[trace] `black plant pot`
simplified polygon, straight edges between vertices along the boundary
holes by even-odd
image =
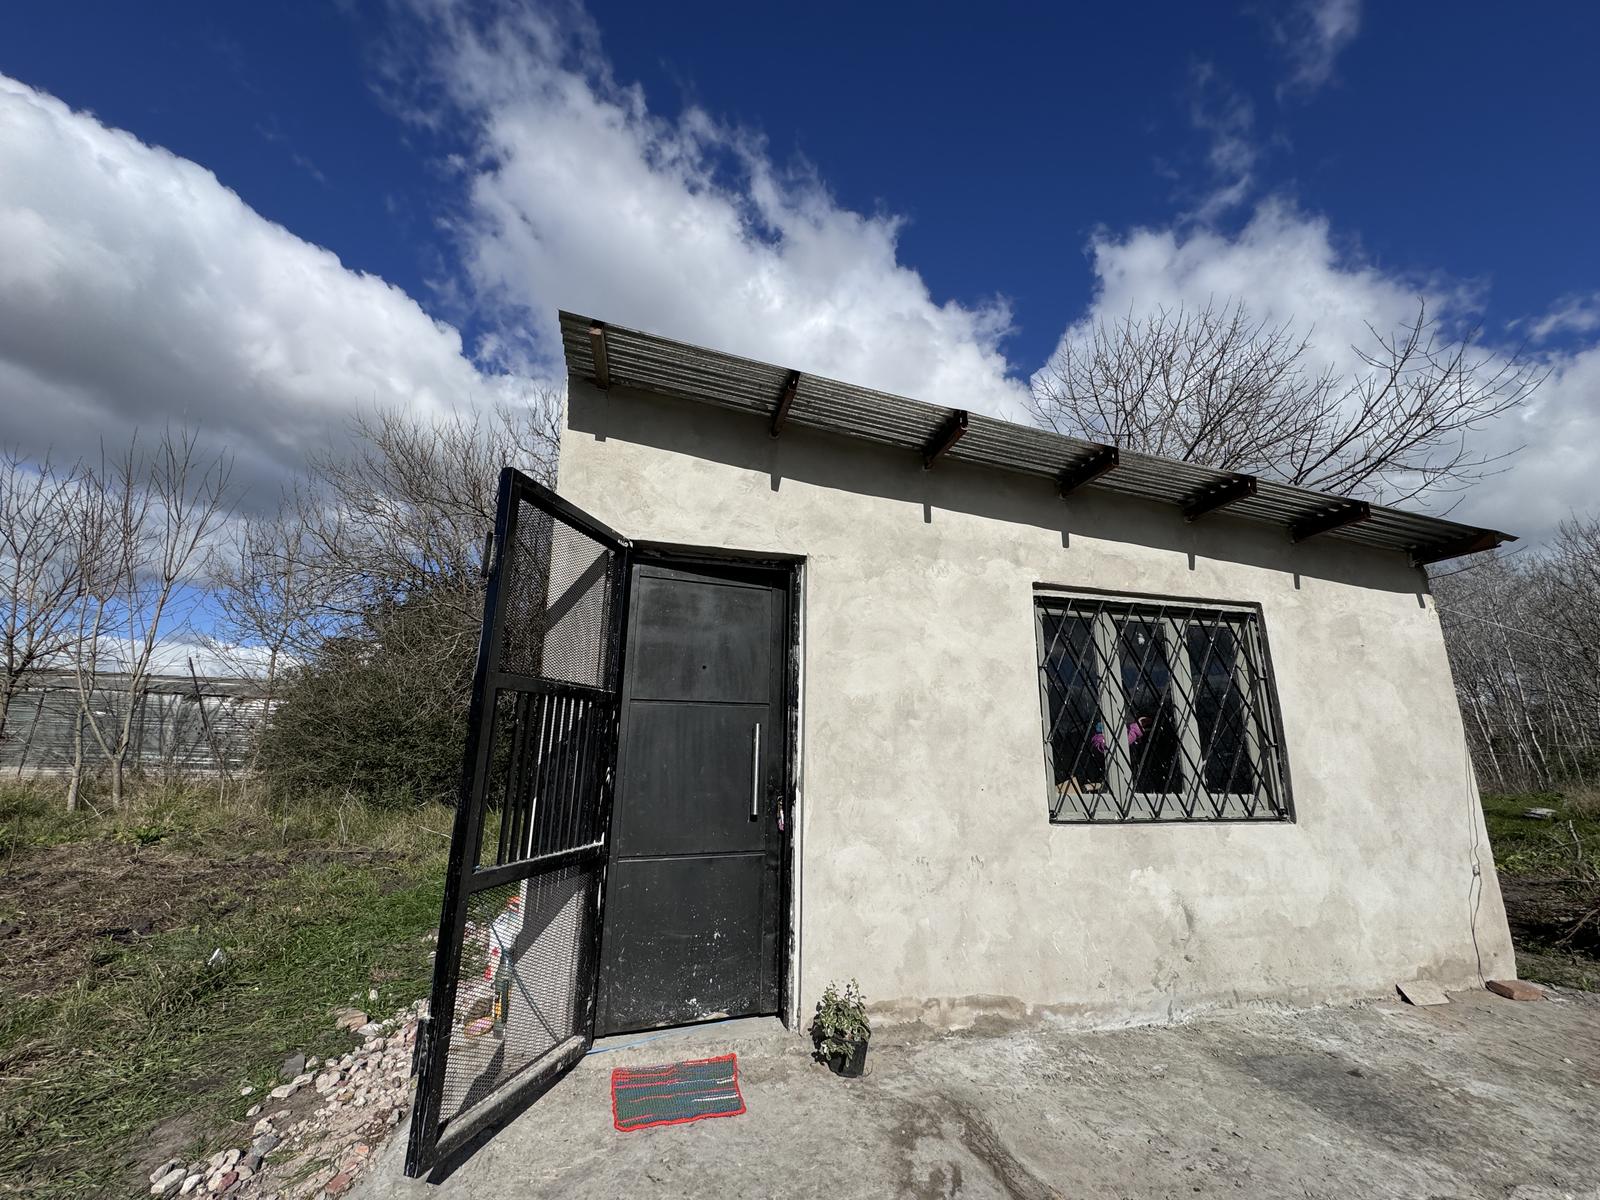
[[[827,1061],[830,1070],[841,1077],[857,1078],[862,1076],[868,1047],[868,1040],[848,1041],[849,1050],[844,1053],[835,1053],[828,1056]]]

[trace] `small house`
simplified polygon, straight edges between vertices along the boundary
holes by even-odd
[[[518,476],[503,481],[474,733],[413,1146],[417,1159],[483,1100],[572,1060],[594,1036],[762,1013],[802,1029],[827,982],[855,978],[882,1017],[960,1026],[988,1013],[1121,1024],[1254,1000],[1305,1003],[1383,993],[1417,977],[1455,988],[1514,973],[1511,946],[1426,566],[1508,540],[1495,531],[1078,440],[562,313],[569,396],[556,495]]]

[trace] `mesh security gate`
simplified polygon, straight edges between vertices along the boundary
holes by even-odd
[[[507,468],[501,475],[484,621],[472,696],[461,797],[455,820],[428,1022],[419,1036],[418,1083],[405,1171],[418,1176],[438,1158],[442,1141],[452,1145],[583,1055],[592,1040],[602,886],[616,741],[628,542],[522,474]]]

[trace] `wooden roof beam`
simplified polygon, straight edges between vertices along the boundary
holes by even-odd
[[[1329,508],[1292,522],[1290,526],[1290,540],[1297,543],[1318,535],[1369,519],[1371,515],[1371,508],[1368,502],[1359,499],[1336,504]]]
[[[771,420],[770,437],[777,438],[780,434],[796,395],[800,375],[799,371],[789,371]]]
[[[967,430],[969,423],[969,414],[967,410],[956,410],[951,417],[937,433],[924,449],[923,454],[924,470],[929,469],[957,443]]]
[[[596,383],[603,390],[608,390],[611,385],[606,337],[606,326],[600,322],[595,322],[590,326],[589,333],[593,355]]]
[[[1493,550],[1508,540],[1515,540],[1507,535],[1491,530],[1484,530],[1448,542],[1425,546],[1414,546],[1410,552],[1410,560],[1414,566],[1423,566],[1448,559]]]
[[[1058,494],[1064,499],[1078,489],[1115,469],[1120,464],[1120,454],[1117,446],[1099,445],[1085,458],[1065,469],[1057,478]]]
[[[1205,514],[1256,495],[1258,482],[1257,477],[1246,474],[1235,474],[1220,483],[1204,489],[1186,501],[1181,508],[1185,519],[1190,523]]]

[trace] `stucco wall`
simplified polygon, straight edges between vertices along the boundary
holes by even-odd
[[[806,1014],[829,978],[858,977],[869,998],[904,1015],[957,1023],[976,1011],[1056,1011],[1099,1021],[1145,1018],[1256,998],[1310,1002],[1379,991],[1418,976],[1461,987],[1514,971],[1505,917],[1474,790],[1434,603],[1403,556],[1325,539],[1292,546],[1281,531],[1215,515],[1188,526],[1172,508],[1092,494],[1063,503],[1047,481],[944,464],[927,473],[907,454],[793,429],[772,441],[761,421],[704,406],[572,381],[559,490],[629,537],[805,556],[804,733],[799,1001]],[[1297,819],[1293,824],[1052,826],[1047,819],[1033,617],[1034,584],[1041,583],[1261,603],[1276,674]]]

